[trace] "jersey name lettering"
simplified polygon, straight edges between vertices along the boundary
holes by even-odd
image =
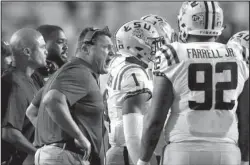
[[[235,55],[232,48],[226,48],[227,53],[221,54],[220,53],[217,49],[214,50],[210,49],[212,50],[206,49],[197,49],[191,48],[193,49],[187,49],[187,53],[189,58],[216,58],[231,57],[235,57]]]

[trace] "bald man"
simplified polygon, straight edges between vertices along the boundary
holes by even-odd
[[[10,43],[16,67],[5,73],[1,78],[2,82],[2,98],[1,96],[2,111],[5,111],[5,115],[2,124],[2,144],[5,143],[7,149],[2,153],[2,161],[12,161],[8,164],[18,165],[21,164],[27,155],[35,155],[36,149],[32,144],[34,132],[34,128],[30,122],[25,116],[25,112],[29,104],[35,95],[38,91],[39,87],[31,78],[31,76],[35,69],[42,67],[46,65],[46,58],[47,54],[46,45],[42,35],[34,29],[27,28],[23,28],[14,33],[11,38]]]

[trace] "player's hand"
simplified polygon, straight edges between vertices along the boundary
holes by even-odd
[[[86,153],[87,154],[85,154],[83,159],[86,160],[88,160],[89,157],[91,152],[91,143],[84,137],[85,138],[74,139],[74,141],[77,147],[78,147],[83,151]]]
[[[249,165],[249,161],[245,162],[246,161],[241,161],[241,165]]]
[[[150,163],[149,162],[145,162],[139,159],[137,162],[137,165],[150,165]]]

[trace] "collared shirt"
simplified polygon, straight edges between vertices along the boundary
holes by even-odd
[[[91,143],[92,151],[99,153],[101,145],[102,137],[102,130],[103,124],[102,117],[104,108],[102,96],[99,87],[97,79],[96,80],[97,75],[91,68],[91,66],[83,60],[78,58],[74,58],[69,62],[64,65],[57,71],[49,79],[44,87],[42,97],[49,91],[53,89],[58,90],[66,96],[69,108],[73,118],[83,133],[88,139]],[[56,142],[61,141],[66,141],[72,139],[72,137],[62,130],[51,118],[48,113],[44,108],[44,104],[40,103],[38,115],[37,125],[35,133],[35,143],[40,146],[47,144]]]

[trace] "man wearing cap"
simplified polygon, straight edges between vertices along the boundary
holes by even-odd
[[[79,37],[76,53],[76,57],[64,65],[57,71],[52,76],[45,85],[41,95],[34,98],[34,105],[37,105],[36,100],[40,103],[35,133],[35,143],[40,147],[35,154],[35,165],[54,165],[58,164],[77,165],[87,165],[85,164],[97,165],[101,164],[99,156],[102,140],[103,115],[104,105],[98,82],[99,75],[107,73],[107,69],[110,59],[109,54],[112,54],[112,46],[111,35],[107,28],[101,29],[85,28],[81,33]]]

